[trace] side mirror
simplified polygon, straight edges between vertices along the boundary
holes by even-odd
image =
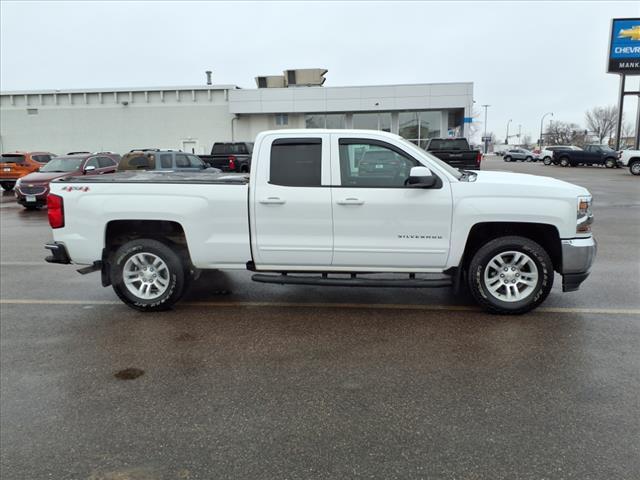
[[[84,169],[84,174],[86,174],[95,170],[96,170],[96,167],[92,165],[88,166],[87,165]]]
[[[437,182],[437,179],[427,167],[420,166],[411,168],[409,177],[407,180],[406,185],[411,187],[418,188],[431,188],[435,186]]]

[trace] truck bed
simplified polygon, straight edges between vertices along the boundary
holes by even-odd
[[[177,183],[194,184],[235,184],[244,185],[249,183],[249,174],[196,172],[192,172],[186,171],[182,172],[152,171],[123,171],[112,174],[97,176],[71,176],[62,178],[55,181],[65,183],[158,183],[173,184]]]

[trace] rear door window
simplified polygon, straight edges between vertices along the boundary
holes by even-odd
[[[98,163],[100,168],[107,168],[112,167],[116,165],[116,162],[112,159],[108,157],[99,157],[98,159]]]
[[[166,154],[160,154],[160,158],[161,168],[166,169],[171,169],[172,167],[172,154],[168,153],[164,153]]]
[[[270,184],[285,186],[308,187],[316,187],[321,186],[322,142],[321,138],[279,139],[272,142],[270,161]]]

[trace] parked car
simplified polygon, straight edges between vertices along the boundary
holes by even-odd
[[[453,167],[461,169],[480,170],[482,155],[480,151],[471,149],[466,138],[434,138],[428,140],[425,146],[425,150]]]
[[[553,162],[553,152],[557,150],[581,150],[578,146],[574,146],[552,145],[554,146],[548,146],[543,148],[539,156],[542,160],[544,165],[550,166]]]
[[[557,150],[553,152],[553,156],[552,163],[560,165],[564,167],[582,165],[603,165],[609,168],[613,168],[617,166],[618,160],[618,153],[606,145],[588,145],[582,150]]]
[[[109,153],[97,153],[93,154],[81,154],[61,156],[54,158],[38,170],[22,177],[16,182],[15,193],[18,203],[30,210],[46,205],[47,196],[49,192],[50,183],[53,179],[76,175],[82,175],[93,176],[116,172],[118,163],[120,159],[120,155]]]
[[[533,161],[537,161],[537,156],[532,152],[528,150],[521,148],[513,148],[506,151],[503,156],[503,160],[506,162],[517,161],[525,161],[529,162]]]
[[[634,175],[640,175],[640,150],[629,150],[620,151],[618,155],[617,165],[620,167],[628,167],[630,172]]]
[[[212,169],[196,155],[174,150],[146,149],[141,150],[133,150],[123,156],[119,164],[118,170],[147,170],[170,171],[202,171],[206,170],[212,173],[219,173],[220,169]]]
[[[0,185],[4,190],[8,191],[13,189],[17,180],[26,175],[37,170],[49,162],[53,158],[57,156],[49,152],[19,152],[7,153],[1,155],[0,166]]]
[[[132,308],[144,311],[164,310],[177,302],[200,269],[233,269],[254,271],[254,282],[324,286],[431,287],[461,287],[464,281],[479,305],[494,313],[519,314],[531,310],[544,301],[553,287],[554,271],[561,273],[563,291],[575,291],[588,276],[597,251],[592,232],[591,194],[585,188],[548,177],[491,171],[459,171],[398,135],[373,130],[300,130],[267,131],[257,135],[251,175],[190,175],[181,171],[159,175],[129,171],[98,178],[78,177],[53,181],[48,213],[54,241],[45,246],[51,253],[47,262],[86,264],[81,273],[100,271],[103,286],[112,285],[119,298]],[[382,163],[385,174],[371,177],[368,165],[361,174],[358,162],[375,151],[373,166]]]
[[[212,145],[211,155],[200,155],[200,158],[214,168],[218,168],[226,172],[249,172],[251,168],[251,160],[253,149],[253,142],[217,142]]]

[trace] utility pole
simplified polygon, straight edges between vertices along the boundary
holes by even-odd
[[[484,153],[487,154],[488,150],[487,129],[487,115],[489,104],[482,104],[484,105],[480,105],[485,109],[484,128]]]
[[[505,144],[508,145],[509,143],[509,125],[512,121],[512,119],[509,119],[508,123],[507,121],[506,134]]]
[[[543,125],[544,119],[547,115],[551,115],[553,118],[553,112],[547,112],[542,116],[540,124],[540,131],[539,144],[542,149],[542,147],[544,142],[543,133]]]
[[[518,141],[520,144],[520,146],[522,146],[521,133],[521,124],[519,124],[518,127]]]

